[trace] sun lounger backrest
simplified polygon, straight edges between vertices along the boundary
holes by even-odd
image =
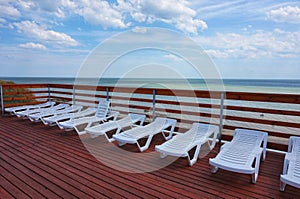
[[[218,131],[218,127],[214,125],[207,124],[201,123],[193,123],[192,129],[194,129],[194,126],[197,128],[195,129],[197,133],[196,139],[199,139],[197,138],[202,137],[207,134],[211,134],[210,132]]]
[[[206,128],[203,132],[203,129],[206,127],[204,126],[199,123],[193,123],[191,128],[183,134],[180,134],[180,136],[184,136],[185,141],[186,140],[190,140],[188,141],[191,142],[191,143],[206,134],[207,130],[206,132],[207,126]]]
[[[295,136],[291,136],[289,140],[288,151],[289,153],[293,152],[291,153],[299,153],[300,155],[300,137]]]
[[[234,133],[234,136],[232,142],[236,142],[243,143],[244,146],[260,146],[262,142],[264,139],[265,133],[260,131],[249,130],[241,129],[236,129]]]
[[[299,138],[295,141],[296,143],[295,144],[294,151],[298,154],[297,157],[300,158],[300,138]]]
[[[95,116],[99,118],[105,118],[107,116],[110,104],[110,101],[109,101],[105,99],[100,99],[99,102],[97,109],[96,114]]]
[[[152,122],[147,125],[149,127],[153,129],[153,132],[157,132],[161,131],[161,130],[167,121],[167,119],[165,118],[159,118],[161,117],[157,118]]]
[[[132,120],[130,116],[127,116],[121,119],[116,121],[116,124],[120,127],[127,126],[127,125],[132,123]]]

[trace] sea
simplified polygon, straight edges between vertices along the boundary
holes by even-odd
[[[245,92],[268,93],[300,94],[300,79],[224,79],[220,80],[210,79],[152,79],[137,78],[133,79],[105,78],[82,78],[60,77],[0,77],[0,81],[1,80],[11,81],[17,84],[72,84],[92,85],[111,86],[138,87],[164,88],[179,89],[209,90],[215,90],[236,91]]]

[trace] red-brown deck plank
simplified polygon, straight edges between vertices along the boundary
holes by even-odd
[[[14,197],[1,186],[0,187],[0,194],[1,198],[9,199],[13,199]],[[5,183],[4,181],[6,180],[0,176],[0,181],[3,181]]]
[[[11,181],[2,176],[2,173],[0,176],[0,180],[1,186],[5,191],[3,192],[8,192],[13,195],[14,198],[30,198],[23,192],[21,191],[23,190],[18,189]],[[1,198],[3,198],[5,197],[1,195]]]
[[[35,198],[74,198],[78,197],[85,198],[91,197],[102,198],[197,198],[294,198],[300,197],[300,190],[287,185],[285,192],[279,192],[279,177],[282,170],[284,155],[268,152],[266,161],[261,163],[260,172],[257,183],[252,185],[250,175],[239,174],[221,170],[212,175],[208,161],[209,156],[214,158],[219,150],[219,145],[205,157],[200,159],[194,166],[189,167],[186,158],[178,159],[166,167],[152,172],[136,174],[118,171],[105,165],[90,154],[76,134],[63,132],[56,127],[50,127],[11,116],[0,118],[0,198],[24,198],[28,197]],[[96,151],[106,156],[108,162],[116,166],[120,165],[124,168],[132,168],[130,162],[135,161],[137,170],[142,165],[146,168],[150,168],[157,163],[169,160],[159,158],[158,153],[147,157],[141,157],[139,152],[126,157],[121,157],[117,150],[116,146],[106,143],[101,145],[99,150],[96,143],[103,142],[102,138],[91,139],[82,137],[87,147],[94,147]],[[153,142],[148,152],[153,151],[153,145],[163,143],[162,136],[154,136]],[[119,148],[134,152],[138,151],[135,145],[126,145]]]

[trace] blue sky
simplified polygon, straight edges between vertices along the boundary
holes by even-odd
[[[117,0],[113,1],[95,0],[0,0],[0,52],[1,76],[75,77],[82,64],[92,50],[96,48],[100,43],[115,35],[125,31],[136,30],[142,27],[156,27],[165,28],[179,32],[194,40],[211,58],[223,78],[300,78],[300,1],[296,0],[234,0],[230,1],[210,0],[168,0],[160,1],[138,0]],[[193,77],[193,72],[189,73],[183,69],[187,76]]]

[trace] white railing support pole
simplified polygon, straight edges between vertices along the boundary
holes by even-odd
[[[220,116],[219,131],[219,143],[221,143],[222,138],[223,122],[224,107],[225,93],[226,92],[222,92],[221,94],[220,109]]]
[[[3,89],[2,85],[0,85],[0,90],[1,104],[0,103],[1,107],[2,117],[4,117],[4,102]]]
[[[106,87],[106,98],[108,102],[109,100],[109,89],[110,88]]]
[[[152,104],[153,102],[152,107],[152,121],[156,120],[155,119],[155,110],[156,106],[155,108],[156,98],[156,91],[154,88],[153,93],[153,99]]]
[[[48,84],[48,101],[51,101],[51,97],[50,84]]]
[[[72,96],[72,103],[74,106],[76,102],[75,95],[75,86],[73,83]]]

